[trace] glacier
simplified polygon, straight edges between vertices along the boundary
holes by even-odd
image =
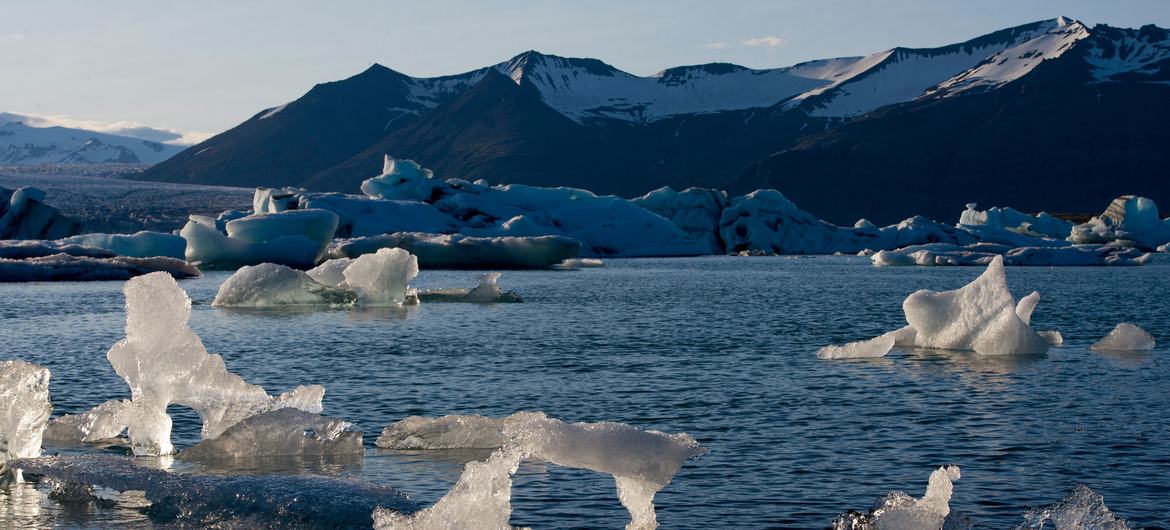
[[[1100,351],[1149,351],[1155,348],[1155,339],[1149,333],[1132,323],[1120,323],[1107,335],[1092,345],[1089,349]]]
[[[42,438],[51,410],[49,391],[50,371],[44,367],[18,360],[0,361],[0,486],[11,481],[20,482],[22,478],[19,468],[8,469],[9,462],[14,459],[37,457],[41,452]]]
[[[934,470],[929,477],[927,487],[923,496],[917,499],[901,491],[893,491],[878,500],[874,507],[866,514],[853,511],[847,512],[834,519],[832,526],[833,530],[929,530],[970,528],[971,524],[963,516],[951,511],[949,503],[953,493],[953,482],[961,477],[959,466],[945,466]]]
[[[502,419],[462,416],[430,419],[410,418],[388,428],[379,439],[379,446],[408,447],[414,443],[433,448],[454,448],[461,444],[480,446],[503,442],[484,462],[469,462],[456,485],[441,499],[432,506],[412,515],[384,510],[375,512],[376,529],[509,529],[512,476],[522,461],[536,460],[608,474],[614,477],[619,499],[631,514],[628,530],[658,528],[652,497],[666,486],[686,461],[707,453],[690,435],[645,431],[622,423],[567,423],[538,412],[523,412]]]

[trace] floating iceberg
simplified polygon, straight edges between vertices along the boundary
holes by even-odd
[[[1098,351],[1149,351],[1155,348],[1155,338],[1139,327],[1131,323],[1119,323],[1110,333],[1089,348]]]
[[[929,530],[970,528],[970,524],[962,516],[952,512],[949,505],[953,490],[953,481],[960,479],[960,469],[956,466],[946,466],[937,469],[931,473],[925,494],[919,500],[901,491],[893,491],[878,501],[868,514],[851,511],[841,515],[833,521],[832,528],[836,530]]]
[[[480,283],[475,288],[456,288],[436,289],[419,291],[417,295],[420,302],[454,302],[477,303],[515,303],[522,302],[521,297],[513,291],[504,291],[497,283],[500,276],[500,272],[491,272],[480,275]]]
[[[130,401],[124,400],[109,400],[81,414],[70,414],[52,418],[44,432],[44,440],[60,443],[95,442],[117,438],[126,428],[130,420],[123,415],[133,410]]]
[[[1089,245],[1034,247],[1016,247],[995,243],[982,242],[969,245],[958,245],[939,243],[904,247],[897,250],[883,250],[871,255],[871,261],[876,266],[985,266],[998,256],[1002,256],[1006,265],[1021,266],[1095,266],[1140,265],[1147,263],[1151,256],[1134,248],[1111,245]]]
[[[705,243],[708,250],[704,254],[720,254],[724,252],[724,246],[720,236],[720,221],[723,209],[727,207],[729,201],[726,192],[719,190],[696,188],[689,188],[681,192],[676,191],[667,185],[630,201],[635,204],[668,219],[693,239]]]
[[[329,456],[359,457],[363,455],[362,433],[354,428],[353,423],[291,408],[284,408],[251,416],[231,426],[216,438],[204,440],[192,447],[181,452],[179,457],[185,460],[213,462],[250,458]]]
[[[257,188],[253,201],[254,211],[261,213],[276,213],[293,210],[318,209],[331,211],[338,215],[339,221],[334,237],[359,237],[398,232],[430,232],[447,233],[456,231],[460,223],[455,219],[442,213],[431,205],[417,200],[394,200],[336,193],[316,193],[294,188],[275,189]]]
[[[418,163],[412,160],[395,159],[386,154],[384,158],[383,174],[363,181],[360,188],[363,194],[372,197],[383,199],[413,200],[420,201],[433,198],[438,190],[442,190],[447,184],[443,181],[433,179],[433,171],[421,167]]]
[[[87,234],[75,236],[58,240],[57,244],[68,245],[78,245],[107,250],[119,256],[134,257],[154,257],[158,256],[185,259],[186,241],[182,236],[166,233],[147,231],[140,231],[133,234]]]
[[[151,273],[162,272],[179,279],[197,277],[201,276],[200,270],[182,260],[165,257],[137,258],[116,256],[102,258],[78,256],[61,253],[47,256],[22,259],[0,259],[0,282],[65,281],[100,281],[123,280]]]
[[[1029,509],[1024,513],[1024,522],[1016,526],[1013,530],[1041,530],[1047,528],[1057,530],[1130,530],[1129,526],[1125,520],[1119,518],[1105,505],[1103,497],[1082,484],[1077,486],[1071,493],[1060,502],[1046,507]]]
[[[56,209],[44,203],[46,195],[44,191],[29,186],[13,190],[0,187],[0,240],[11,239],[34,239],[57,239],[71,236],[80,232],[82,228],[81,223],[63,215]]]
[[[385,248],[401,248],[416,256],[420,267],[430,269],[538,269],[549,268],[567,259],[577,256],[582,246],[577,241],[560,236],[508,237],[473,237],[456,234],[452,235],[419,233],[396,233],[334,241],[327,254],[331,258],[353,258]]]
[[[408,252],[399,248],[383,248],[372,254],[364,255],[356,259],[342,271],[346,286],[356,292],[359,302],[365,306],[398,306],[406,302],[409,295],[414,293],[408,287],[408,282],[418,274],[418,259]]]
[[[307,273],[281,265],[266,263],[258,265],[242,267],[221,284],[212,305],[219,307],[265,307],[317,305],[332,306],[344,306],[356,304],[358,298],[357,294],[351,291],[323,284],[317,281]]]
[[[229,427],[250,416],[285,407],[292,407],[319,414],[324,390],[321,386],[300,387],[289,393],[273,398],[259,386],[248,384],[239,376],[228,371],[221,356],[207,352],[198,336],[188,325],[192,305],[186,294],[168,274],[152,273],[126,282],[126,337],[112,347],[106,356],[116,372],[130,387],[132,399],[118,412],[125,422],[133,452],[139,455],[164,455],[175,451],[170,441],[171,421],[166,411],[168,405],[177,404],[194,409],[203,421],[202,438],[216,438]]]
[[[187,241],[186,256],[187,260],[201,267],[216,268],[227,268],[264,263],[274,263],[303,268],[312,267],[319,261],[333,237],[339,220],[336,214],[326,210],[296,210],[277,213],[251,215],[229,221],[225,224],[226,234],[217,228],[215,219],[193,215],[179,234]]]
[[[401,447],[416,444],[432,447],[452,448],[461,442],[480,447],[500,440],[504,444],[484,462],[471,462],[450,492],[431,507],[411,516],[385,511],[375,513],[375,527],[380,529],[481,528],[509,528],[511,477],[522,461],[531,459],[613,475],[620,499],[632,517],[626,529],[653,529],[657,526],[653,496],[670,481],[686,460],[699,457],[706,452],[691,436],[640,430],[620,423],[566,423],[538,413],[519,413],[507,418],[496,420],[463,416],[433,419],[412,418],[388,428],[379,439],[379,444]]]
[[[833,345],[823,347],[817,353],[817,357],[821,359],[843,359],[884,357],[895,345],[897,332],[889,332],[872,339],[847,343],[841,346]]]
[[[44,257],[59,254],[66,254],[72,256],[102,258],[117,257],[116,253],[103,249],[73,244],[64,244],[54,241],[32,240],[2,240],[0,244],[0,259],[22,260],[30,258]]]
[[[1012,230],[1022,234],[1057,239],[1064,239],[1069,236],[1073,226],[1071,222],[1051,216],[1044,211],[1034,216],[1024,213],[1009,207],[993,207],[983,211],[975,210],[976,204],[970,203],[960,217],[959,224],[969,226],[989,226]]]
[[[1038,331],[1037,333],[1048,342],[1051,346],[1059,346],[1063,345],[1063,338],[1062,334],[1058,331],[1054,330],[1049,330],[1047,331]]]
[[[138,466],[129,458],[99,457],[43,457],[12,462],[28,474],[41,476],[61,482],[98,486],[118,491],[142,491],[151,503],[151,513],[155,517],[193,527],[248,527],[255,526],[255,518],[270,520],[292,527],[368,528],[373,523],[371,515],[376,509],[386,513],[413,513],[418,510],[418,505],[396,489],[353,479],[308,475],[189,475]]]
[[[973,282],[957,290],[941,292],[922,290],[912,294],[902,303],[908,324],[916,331],[915,346],[954,350],[972,350],[985,355],[1039,354],[1047,351],[1048,343],[1041,337],[1017,314],[1015,301],[1007,287],[1002,257],[996,256],[985,272]]]
[[[594,258],[572,258],[564,260],[558,264],[557,264],[552,268],[567,270],[589,268],[604,268],[606,264],[602,260]]]
[[[19,470],[14,471],[7,469],[7,463],[13,459],[38,457],[41,452],[42,436],[51,411],[48,386],[51,372],[46,368],[22,361],[0,361],[0,485],[11,480],[21,481]]]
[[[1157,205],[1151,199],[1130,195],[1115,198],[1100,216],[1093,217],[1089,222],[1074,226],[1068,239],[1075,243],[1108,243],[1116,241],[1129,242],[1145,250],[1152,250],[1170,241],[1170,220],[1164,220],[1159,217]]]

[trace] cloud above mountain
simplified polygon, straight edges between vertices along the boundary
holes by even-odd
[[[212,133],[189,132],[153,127],[130,121],[107,122],[74,118],[66,115],[42,115],[7,112],[0,112],[0,125],[12,122],[22,122],[29,127],[52,127],[56,126],[111,134],[176,145],[192,145],[210,137]]]

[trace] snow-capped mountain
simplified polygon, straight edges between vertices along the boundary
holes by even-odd
[[[576,186],[600,192],[633,196],[663,185],[720,187],[735,179],[744,184],[743,168],[772,154],[786,151],[847,126],[893,115],[889,109],[920,106],[1042,85],[1052,100],[1102,87],[1140,93],[1135,99],[1120,98],[1110,105],[1155,104],[1144,99],[1168,90],[1166,30],[1149,26],[1134,30],[1098,26],[1090,28],[1077,21],[1062,17],[1009,28],[937,49],[897,47],[865,56],[818,60],[776,69],[754,69],[720,63],[669,68],[650,76],[636,76],[595,59],[561,57],[529,51],[500,63],[449,77],[417,78],[377,65],[349,79],[318,85],[296,101],[261,111],[237,127],[192,148],[148,171],[143,177],[171,181],[248,185],[298,185],[320,190],[355,191],[361,180],[380,171],[383,154],[416,159],[441,175],[493,181]],[[1065,71],[1061,82],[1035,83],[1041,70]],[[953,117],[940,114],[933,119],[945,122]],[[994,168],[994,156],[983,165]]]
[[[120,163],[140,163],[151,164],[160,162],[183,150],[183,147],[134,138],[65,127],[31,127],[20,121],[0,122],[0,164],[22,165],[67,163],[73,164]]]

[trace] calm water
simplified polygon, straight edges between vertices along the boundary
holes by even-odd
[[[325,413],[359,423],[370,447],[364,464],[317,469],[394,485],[427,505],[441,496],[457,478],[464,461],[485,454],[381,451],[372,447],[381,428],[406,415],[503,414],[538,409],[568,421],[623,421],[640,427],[693,434],[711,453],[686,465],[655,501],[663,528],[821,528],[847,508],[863,509],[892,488],[920,495],[930,470],[945,463],[962,466],[951,505],[983,528],[1010,528],[1026,507],[1056,502],[1080,482],[1103,494],[1109,507],[1136,526],[1170,527],[1170,362],[1162,346],[1152,354],[1104,355],[1086,348],[1120,321],[1135,321],[1164,343],[1170,343],[1170,263],[1162,256],[1151,266],[1131,268],[1008,268],[1008,280],[1017,297],[1037,289],[1043,296],[1032,325],[1063,332],[1066,345],[1038,358],[981,358],[969,354],[895,350],[884,360],[818,361],[813,354],[823,344],[866,338],[902,325],[901,300],[917,288],[956,289],[982,272],[974,268],[874,268],[860,258],[726,258],[613,260],[603,270],[506,272],[500,283],[523,294],[527,303],[499,305],[429,304],[401,311],[223,311],[209,306],[224,273],[181,283],[197,303],[192,324],[211,351],[222,354],[231,370],[275,393],[306,382],[326,385]],[[129,395],[103,356],[123,332],[123,301],[118,282],[79,284],[0,284],[0,358],[20,358],[50,367],[55,413],[81,412],[104,400]],[[608,476],[533,464],[517,474],[512,523],[540,528],[620,528],[627,520]],[[112,508],[65,508],[25,490],[24,509],[0,506],[0,527],[22,512],[21,524],[76,526],[147,526],[131,498]],[[471,286],[474,272],[423,271],[416,287]],[[193,444],[199,434],[195,417],[176,408],[174,441],[179,448]]]

